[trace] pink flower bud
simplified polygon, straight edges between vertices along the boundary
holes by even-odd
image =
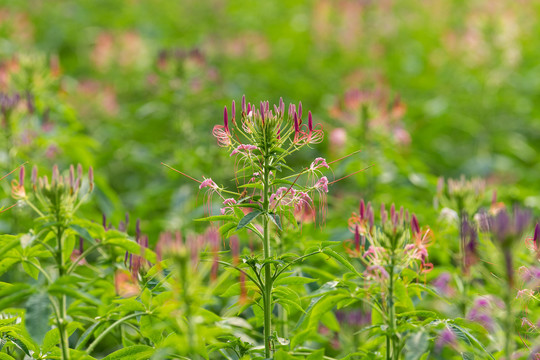
[[[229,133],[228,120],[228,112],[226,106],[224,108],[224,129],[226,133]]]
[[[308,128],[311,133],[313,130],[313,123],[311,111],[309,111],[308,114]]]
[[[242,111],[244,115],[247,114],[246,102],[246,98],[245,95],[243,95],[241,103]]]
[[[92,191],[94,187],[94,175],[92,166],[90,166],[88,172],[89,183],[90,191]]]

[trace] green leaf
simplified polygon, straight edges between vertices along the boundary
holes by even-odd
[[[52,350],[52,348],[59,344],[60,342],[60,334],[58,328],[54,328],[52,329],[46,333],[43,342],[42,351],[43,353],[47,353]]]
[[[324,358],[324,353],[325,353],[324,349],[320,349],[313,352],[313,353],[308,356],[307,356],[306,360],[323,360]]]
[[[39,263],[36,258],[31,260],[23,261],[22,263],[22,267],[25,272],[32,278],[37,280],[39,275],[39,271],[36,267],[29,263],[29,262],[36,263],[39,265]]]
[[[196,221],[201,221],[199,222],[206,221],[238,221],[238,219],[236,216],[230,215],[214,215],[216,216],[211,216],[193,220]]]
[[[316,281],[316,279],[298,276],[287,276],[283,277],[282,274],[274,283],[274,285],[302,285],[314,282]]]
[[[394,293],[396,298],[398,302],[395,305],[400,306],[406,310],[404,311],[413,311],[414,309],[414,305],[411,299],[408,295],[407,290],[402,280],[398,278],[394,283]]]
[[[237,228],[237,230],[239,230],[245,227],[259,215],[262,213],[256,209],[255,211],[253,211],[244,216],[239,222]]]
[[[329,256],[333,257],[335,259],[358,276],[362,278],[364,276],[360,273],[358,271],[350,262],[341,255],[332,249],[328,247],[327,247],[323,249],[322,248],[322,252]]]
[[[269,216],[269,217],[272,221],[278,228],[279,230],[283,230],[281,225],[281,221],[280,216],[274,213],[270,213]]]
[[[0,360],[14,360],[16,359],[11,356],[5,353],[0,353]]]
[[[154,348],[144,345],[136,345],[121,349],[112,353],[102,360],[132,360],[145,359],[149,359],[154,352]]]
[[[111,245],[115,245],[126,250],[132,254],[141,255],[147,260],[154,264],[157,260],[157,257],[154,251],[144,247],[144,251],[142,251],[142,247],[134,241],[130,240],[126,238],[112,238],[110,239],[106,239],[105,243]]]
[[[461,337],[461,333],[465,335],[469,340],[473,342],[479,347],[494,360],[496,359],[491,355],[491,354],[476,337],[475,337],[466,329],[462,327],[455,324],[449,324],[449,325],[454,331],[458,337]]]
[[[235,221],[233,222],[228,222],[221,226],[218,231],[219,231],[219,233],[222,237],[227,238],[230,231],[234,230],[237,226],[237,222]]]
[[[98,325],[102,324],[102,323],[98,321],[93,324],[82,334],[78,340],[76,345],[76,349],[80,349],[90,340],[90,336],[91,336]]]
[[[79,299],[85,302],[96,306],[100,306],[100,301],[93,296],[84,292],[79,289],[74,289],[69,287],[56,284],[53,284],[48,287],[48,292],[53,295],[58,295],[58,294],[70,296],[74,298]]]
[[[423,331],[421,331],[411,335],[406,342],[405,347],[405,360],[419,360],[424,353],[428,350],[429,341],[429,337],[427,333]]]
[[[133,298],[128,298],[130,299],[125,299],[115,300],[114,302],[118,303],[119,305],[115,310],[118,312],[135,312],[137,311],[144,312],[147,310],[146,309],[142,303]]]

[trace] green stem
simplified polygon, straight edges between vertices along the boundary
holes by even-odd
[[[389,321],[389,327],[386,342],[387,346],[387,350],[386,357],[388,360],[393,359],[397,359],[396,353],[395,338],[395,329],[396,331],[395,316],[394,294],[394,255],[392,251],[391,258],[389,277],[388,296],[387,300]]]
[[[266,263],[264,267],[264,291],[263,295],[264,311],[264,333],[265,355],[266,358],[271,358],[271,348],[270,344],[271,330],[271,319],[273,307],[272,298],[272,292],[273,280],[271,272],[271,263]],[[265,154],[264,167],[263,210],[265,214],[263,218],[263,227],[264,231],[263,236],[264,260],[271,258],[271,252],[269,226],[270,226],[268,219],[269,201],[269,194],[270,190],[269,185],[269,159],[267,154]]]
[[[88,347],[86,350],[86,354],[90,354],[103,338],[111,332],[115,327],[132,318],[139,316],[146,315],[150,315],[147,313],[142,312],[138,312],[126,316],[120,319],[115,322],[101,333]]]
[[[63,360],[70,360],[69,349],[69,336],[67,330],[67,298],[65,295],[61,295],[58,297],[59,307],[59,315],[57,320],[61,343],[62,357]],[[58,249],[57,254],[57,263],[59,275],[59,278],[62,278],[65,274],[65,264],[63,254],[63,240],[64,230],[62,226],[57,226],[57,245]],[[61,221],[60,214],[57,213],[56,220],[59,222]]]

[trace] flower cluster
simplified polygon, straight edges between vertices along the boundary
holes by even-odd
[[[83,186],[83,170],[81,165],[79,164],[76,171],[74,165],[70,165],[69,172],[64,176],[61,175],[57,165],[53,165],[51,180],[46,176],[39,177],[37,167],[33,167],[31,178],[33,193],[40,204],[45,213],[54,214],[61,214],[66,219],[71,217],[82,203],[84,199],[94,189],[94,178],[92,166],[88,171],[88,183],[87,192],[81,196],[80,192]],[[11,184],[12,196],[17,200],[23,201],[32,207],[35,207],[29,198],[24,186],[25,172],[24,167],[21,167],[18,180],[14,179]]]
[[[431,271],[433,266],[428,260],[428,253],[427,249],[431,242],[429,229],[422,231],[415,215],[409,216],[408,212],[403,207],[397,212],[394,204],[391,205],[389,213],[382,204],[381,208],[381,221],[379,225],[374,225],[374,213],[371,203],[366,204],[361,200],[358,213],[354,212],[349,220],[349,229],[354,235],[354,242],[349,240],[345,245],[348,253],[359,258],[364,264],[366,269],[365,274],[367,278],[380,282],[386,281],[389,276],[389,267],[395,267],[399,270],[408,267],[418,267],[419,273],[425,273]],[[348,244],[353,243],[353,248]]]
[[[444,208],[456,210],[459,216],[463,215],[464,213],[473,214],[477,211],[483,200],[485,188],[485,182],[483,179],[475,178],[468,180],[463,175],[458,179],[449,179],[439,178],[437,188],[437,196],[436,201]]]
[[[246,102],[245,95],[242,99],[241,112],[241,120],[237,124],[236,117],[236,106],[234,101],[232,102],[231,113],[229,123],[229,113],[226,106],[224,110],[223,125],[215,125],[212,132],[220,146],[232,148],[231,156],[240,153],[247,154],[257,150],[264,151],[269,144],[278,147],[300,147],[304,145],[321,143],[324,137],[324,133],[321,124],[314,124],[312,115],[309,111],[307,124],[302,121],[302,103],[297,106],[291,103],[285,113],[285,105],[282,99],[271,109],[268,101],[260,103],[259,107]],[[241,142],[241,138],[246,139],[246,143]]]

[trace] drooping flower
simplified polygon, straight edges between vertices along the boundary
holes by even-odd
[[[228,119],[228,114],[226,106],[224,109],[224,125],[215,125],[212,132],[214,136],[217,140],[218,141],[218,145],[224,147],[228,147],[232,144],[231,140],[231,136],[229,128]]]
[[[323,191],[326,193],[328,193],[328,180],[326,176],[323,176],[318,180],[314,186],[314,189],[320,192]]]
[[[330,168],[325,159],[321,157],[317,157],[311,164],[310,167],[310,171],[314,171],[318,169],[323,167],[328,169]]]
[[[211,178],[204,178],[203,182],[200,184],[199,189],[204,189],[202,188],[208,187],[212,189],[218,189],[218,187],[215,183]]]
[[[233,210],[232,206],[236,204],[237,203],[235,199],[233,198],[229,198],[224,200],[223,205],[225,205],[225,207],[221,208],[220,211],[223,216],[228,210],[233,211]]]

